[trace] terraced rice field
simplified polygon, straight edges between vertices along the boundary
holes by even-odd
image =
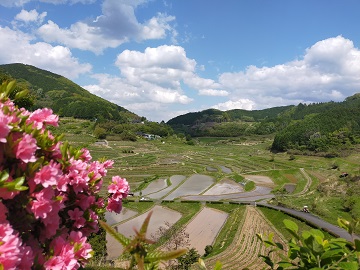
[[[238,226],[239,226],[238,233],[229,247],[221,253],[206,260],[205,262],[209,269],[213,269],[217,260],[223,264],[223,269],[232,270],[232,269],[237,270],[246,268],[255,270],[264,268],[266,265],[258,256],[258,254],[266,254],[267,251],[265,247],[256,236],[257,233],[265,234],[269,234],[270,232],[274,232],[274,240],[282,242],[285,246],[282,235],[276,231],[261,213],[253,206],[247,206],[244,216]]]
[[[206,245],[212,245],[215,239],[226,220],[229,214],[215,209],[204,207],[186,227],[186,231],[189,235],[190,242],[190,246],[196,249],[200,255],[204,254]]]
[[[156,205],[151,210],[153,213],[148,226],[147,235],[148,238],[157,231],[158,228],[167,222],[174,224],[181,218],[181,214],[175,211],[168,208]],[[135,236],[134,228],[139,230],[149,211],[146,212],[120,224],[113,227],[119,232],[127,237]],[[122,245],[116,241],[113,237],[107,234],[106,240],[107,240],[108,259],[115,259],[122,253],[123,249]]]

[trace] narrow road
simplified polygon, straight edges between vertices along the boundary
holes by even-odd
[[[347,231],[324,220],[318,217],[311,214],[312,213],[307,213],[296,210],[283,207],[279,206],[276,206],[265,203],[257,203],[257,205],[261,205],[270,208],[275,209],[281,211],[290,215],[301,219],[316,227],[320,228],[338,237],[344,238],[345,239],[349,241],[354,241],[353,237],[357,239],[360,239],[358,235],[351,236]]]

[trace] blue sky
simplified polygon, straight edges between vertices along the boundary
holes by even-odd
[[[153,121],[165,121],[182,114],[213,108],[222,110],[237,109],[254,110],[293,104],[329,101],[340,101],[360,91],[360,1],[356,0],[246,0],[79,0],[0,0],[0,64],[20,62],[42,68],[67,77],[91,92]]]

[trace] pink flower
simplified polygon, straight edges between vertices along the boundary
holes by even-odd
[[[58,180],[62,174],[62,172],[60,169],[60,163],[56,164],[52,159],[49,164],[41,168],[41,170],[35,174],[34,181],[37,184],[42,184],[43,187],[48,187],[53,185],[57,185],[58,181]]]
[[[0,198],[8,200],[8,199],[12,199],[17,195],[19,194],[19,191],[10,191],[6,188],[0,188]],[[12,176],[10,174],[8,178],[5,182],[12,182],[13,180]]]
[[[63,236],[59,236],[52,241],[50,245],[53,251],[54,256],[49,259],[44,265],[46,270],[47,269],[51,269],[68,270],[76,269],[79,267],[75,267],[79,264],[78,263],[75,257],[74,251],[74,247],[70,243],[65,240]]]
[[[36,161],[35,152],[38,148],[36,144],[36,139],[32,137],[33,136],[29,134],[25,134],[20,140],[18,144],[15,147],[16,158],[20,159],[24,162],[26,163],[30,162],[34,162]]]
[[[126,198],[130,190],[129,185],[126,179],[118,176],[113,176],[112,178],[112,182],[108,187],[108,192],[111,194],[113,194],[112,197],[117,200],[119,200],[123,198]]]
[[[6,215],[8,212],[7,208],[0,200],[0,223],[2,223],[7,222]]]
[[[116,200],[112,198],[109,198],[108,200],[108,204],[106,208],[109,212],[111,212],[120,213],[122,208],[122,201],[120,200]]]
[[[32,123],[35,128],[37,129],[41,129],[45,126],[43,125],[46,124],[54,126],[58,126],[58,119],[59,119],[57,115],[54,115],[52,110],[47,108],[42,108],[44,109],[38,109],[32,113],[30,115],[26,122],[27,124],[31,124]]]
[[[44,188],[39,192],[34,195],[36,199],[31,202],[31,209],[34,214],[36,218],[46,218],[48,214],[52,209],[52,203],[53,205],[52,199],[54,196],[54,191],[50,188]]]
[[[33,265],[34,257],[31,247],[27,246],[22,246],[20,249],[21,257],[21,261],[19,265],[18,264],[18,269],[28,269],[30,270],[32,265]]]
[[[6,138],[10,131],[12,127],[8,124],[11,122],[11,118],[4,114],[2,110],[0,110],[0,142],[5,143],[6,143]]]
[[[13,270],[18,269],[17,267],[21,261],[21,255],[20,248],[22,243],[20,239],[16,233],[15,235],[13,230],[9,223],[5,222],[6,223],[0,223],[0,266],[2,266],[2,269],[9,269]]]
[[[0,188],[0,198],[5,199],[12,199],[17,195],[19,194],[19,191],[10,191],[6,188]]]
[[[71,220],[75,221],[74,225],[73,226],[77,228],[80,228],[84,226],[86,221],[83,216],[84,212],[79,209],[80,208],[75,208],[74,210],[70,210],[69,209],[68,214]]]
[[[82,160],[87,162],[91,160],[92,158],[89,150],[85,148],[84,148],[80,151],[82,151],[82,153],[80,157]]]
[[[76,204],[84,211],[91,207],[90,206],[94,204],[96,200],[95,196],[88,195],[82,194],[78,194]]]
[[[92,257],[91,253],[92,251],[91,245],[90,244],[86,242],[87,238],[82,236],[84,235],[79,231],[72,231],[70,234],[69,238],[70,242],[74,247],[75,257],[79,260],[86,260]]]

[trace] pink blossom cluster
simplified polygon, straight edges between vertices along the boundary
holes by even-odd
[[[105,209],[119,213],[121,209],[122,199],[126,197],[129,192],[129,185],[125,179],[115,176],[108,188],[109,195],[106,201],[99,194],[108,169],[112,167],[113,161],[107,161],[103,162],[93,161],[88,149],[76,150],[62,142],[47,129],[49,125],[57,127],[58,123],[58,116],[54,115],[51,109],[39,109],[33,112],[17,108],[12,101],[5,97],[0,95],[0,269],[77,269],[86,263],[92,255],[91,245],[86,241],[89,234],[98,230],[98,214]]]

